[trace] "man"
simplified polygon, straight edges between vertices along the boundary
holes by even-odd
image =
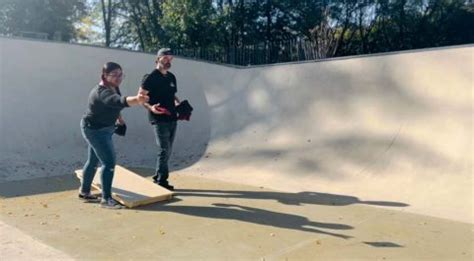
[[[140,91],[147,90],[149,98],[149,103],[145,103],[144,106],[148,110],[149,122],[153,125],[155,132],[156,142],[160,149],[156,165],[156,170],[153,179],[155,183],[170,190],[174,190],[173,186],[169,184],[168,180],[169,174],[168,162],[171,154],[177,126],[177,118],[176,107],[180,102],[176,94],[177,90],[176,79],[175,75],[168,71],[170,69],[173,58],[171,49],[167,48],[163,48],[158,51],[156,59],[156,68],[149,74],[144,77]]]

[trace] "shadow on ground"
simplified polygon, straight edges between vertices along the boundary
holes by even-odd
[[[353,196],[334,194],[307,191],[295,193],[268,191],[221,190],[197,189],[176,189],[175,194],[181,196],[191,196],[221,198],[262,199],[275,200],[283,204],[290,205],[312,204],[316,205],[339,206],[344,206],[354,204],[362,204],[391,207],[407,207],[409,204],[399,202],[381,201],[362,201],[358,198]],[[0,197],[5,198],[28,196],[39,194],[51,193],[78,189],[80,184],[74,174],[61,176],[41,178],[26,180],[0,183]],[[148,177],[150,173],[141,171],[135,171],[144,177]]]
[[[273,210],[253,207],[251,201],[247,203],[235,202],[231,199],[258,200],[266,200],[288,205],[301,206],[305,204],[329,206],[345,206],[353,204],[364,204],[394,207],[407,207],[406,203],[379,201],[362,201],[353,196],[332,194],[307,191],[296,193],[254,190],[250,186],[248,190],[219,190],[202,188],[176,189],[174,199],[167,202],[152,204],[132,209],[136,211],[150,211],[165,212],[198,217],[226,220],[234,220],[249,223],[313,233],[318,233],[345,239],[351,238],[351,236],[324,230],[350,230],[354,227],[344,224],[319,222],[311,220],[306,217],[290,213],[277,212]],[[77,190],[80,184],[74,174],[61,176],[9,182],[0,184],[0,198],[11,198]],[[134,170],[144,177],[149,177],[149,171]]]
[[[52,176],[32,179],[13,181],[5,182],[0,184],[0,198],[6,198],[26,196],[31,196],[35,195],[40,194],[52,193],[79,189],[80,183],[73,171],[72,169],[70,175]],[[147,177],[153,175],[152,172],[146,169],[136,168],[127,168],[133,171],[143,177]]]
[[[0,198],[8,198],[28,196],[51,193],[67,191],[72,190],[78,190],[80,185],[79,181],[74,174],[69,175],[65,175],[61,176],[49,177],[40,178],[0,183]]]
[[[318,233],[350,240],[352,236],[320,230],[319,228],[337,230],[349,230],[354,228],[348,225],[335,223],[325,223],[312,221],[305,217],[297,215],[272,211],[234,204],[212,203],[212,207],[206,206],[188,206],[161,204],[156,204],[139,207],[138,210],[168,212],[200,217],[218,219],[233,220],[261,225],[287,229],[296,230],[307,232]]]
[[[245,191],[223,190],[206,190],[184,189],[178,189],[175,191],[177,195],[184,196],[218,197],[223,198],[234,198],[257,199],[263,199],[276,200],[283,204],[290,205],[313,204],[317,205],[340,206],[344,206],[354,204],[363,204],[392,207],[405,207],[409,206],[408,204],[399,202],[379,201],[361,201],[356,197],[352,196],[313,192],[308,191],[295,193],[278,192],[268,191]]]

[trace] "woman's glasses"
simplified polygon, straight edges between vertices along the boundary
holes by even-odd
[[[106,74],[109,76],[115,78],[120,78],[124,79],[125,78],[125,74],[121,73],[119,74]]]

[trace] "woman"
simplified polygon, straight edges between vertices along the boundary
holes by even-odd
[[[100,170],[102,189],[102,198],[100,202],[101,206],[105,208],[122,208],[122,206],[111,197],[111,190],[114,173],[114,169],[116,162],[116,156],[112,139],[116,123],[125,124],[120,115],[120,111],[126,107],[143,104],[149,100],[146,91],[141,91],[135,96],[121,96],[119,88],[123,78],[123,73],[120,65],[112,62],[107,62],[102,69],[101,82],[90,91],[87,109],[81,121],[81,126],[82,134],[88,145],[88,159],[83,168],[83,174],[81,186],[79,193],[79,198],[88,201],[98,201],[99,198],[91,194],[91,186],[99,160],[102,166]]]

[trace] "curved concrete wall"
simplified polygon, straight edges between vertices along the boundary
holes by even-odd
[[[196,175],[302,193],[321,192],[351,195],[352,202],[389,201],[410,204],[403,210],[473,223],[472,139],[473,103],[472,87],[473,67],[473,46],[459,47],[308,63],[258,67],[243,70],[177,58],[173,68],[178,78],[179,96],[190,100],[197,110],[191,122],[180,124],[173,166],[182,174]],[[122,87],[126,94],[134,93],[142,75],[153,67],[153,55],[97,48],[7,39],[0,39],[2,54],[1,69],[1,179],[9,180],[28,171],[31,177],[69,173],[73,167],[80,167],[85,157],[85,146],[79,134],[78,121],[84,109],[88,91],[96,83],[100,65],[109,59],[123,64],[127,77]],[[120,164],[154,166],[155,149],[152,132],[142,108],[132,108],[124,112],[131,129],[126,139],[117,138]]]
[[[211,111],[211,141],[207,156],[188,170],[219,178],[284,190],[328,192],[356,196],[362,200],[402,202],[411,205],[404,210],[473,223],[472,139],[473,105],[473,46],[335,60],[316,63],[292,64],[243,70],[230,80],[215,83],[205,89]]]
[[[69,174],[73,168],[81,168],[86,158],[86,146],[80,132],[79,121],[85,110],[89,91],[99,82],[101,67],[106,61],[115,61],[122,65],[126,76],[121,86],[122,94],[127,95],[135,95],[144,73],[149,73],[154,67],[154,55],[109,49],[57,43],[0,38],[1,67],[0,76],[1,81],[0,130],[0,181]],[[180,98],[190,98],[193,105],[199,108],[193,116],[200,121],[180,122],[175,153],[172,164],[177,168],[182,168],[192,164],[200,158],[206,149],[210,131],[209,118],[206,101],[202,87],[189,78],[183,78],[180,71],[176,72],[178,84],[178,94]],[[118,163],[131,166],[154,166],[157,153],[153,131],[147,120],[146,110],[141,107],[124,109],[123,114],[128,125],[127,137],[115,137],[118,155]],[[175,67],[185,69],[189,66],[177,58]],[[200,128],[194,128],[192,124],[198,124]]]

